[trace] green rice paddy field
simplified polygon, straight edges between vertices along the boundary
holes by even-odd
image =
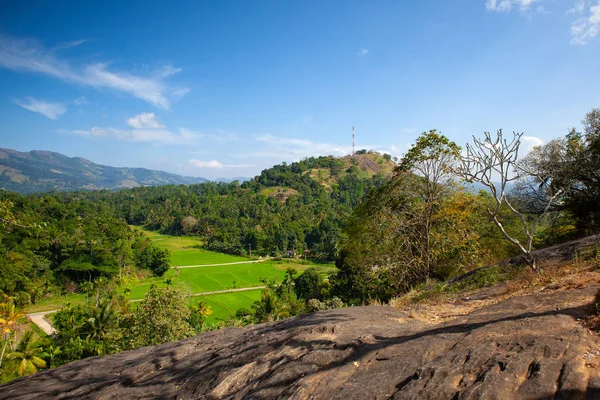
[[[171,269],[162,277],[152,277],[129,283],[127,298],[131,300],[142,300],[153,284],[159,287],[167,286],[167,282],[173,285],[182,285],[193,295],[189,299],[189,304],[196,304],[200,300],[204,301],[210,306],[212,313],[207,319],[208,323],[226,320],[235,315],[236,311],[241,308],[250,308],[253,302],[260,299],[262,282],[265,278],[270,280],[281,281],[288,267],[295,268],[299,273],[310,267],[316,268],[321,275],[328,275],[336,270],[332,264],[320,265],[313,265],[309,263],[289,260],[283,261],[268,260],[257,262],[246,258],[204,250],[198,238],[189,236],[185,237],[164,235],[144,230],[145,234],[159,247],[170,250],[171,254],[171,264],[182,268]],[[85,302],[85,296],[81,294],[71,294],[62,299],[53,299],[37,304],[31,311],[40,311],[60,308],[63,303],[77,304]],[[215,292],[248,287],[250,290],[236,292],[201,295],[207,292]],[[121,294],[126,290],[122,287]],[[189,268],[184,266],[194,266]]]
[[[167,285],[167,279],[174,285],[179,284],[184,286],[193,294],[197,295],[202,293],[241,288],[263,287],[263,279],[281,281],[287,268],[291,267],[300,272],[312,266],[318,268],[320,273],[327,274],[336,270],[332,265],[322,265],[316,266],[305,263],[293,263],[269,260],[258,262],[242,257],[209,251],[202,248],[202,244],[196,237],[163,235],[152,231],[143,231],[159,247],[170,250],[172,265],[180,267],[193,266],[198,267],[171,269],[165,276],[158,278],[148,278],[135,283],[130,288],[128,299],[133,300],[138,300],[143,298],[153,284],[162,287]],[[261,289],[238,292],[214,294],[190,297],[190,305],[202,300],[211,307],[212,313],[207,319],[209,323],[234,316],[236,311],[241,308],[250,308],[253,302],[260,299]],[[229,263],[239,263],[227,265],[212,265]]]
[[[171,262],[173,266],[180,266],[201,265],[227,263],[245,261],[249,261],[247,258],[204,250],[201,246],[201,242],[196,237],[188,236],[175,236],[163,235],[152,231],[144,230],[144,233],[159,247],[170,250],[171,254]]]

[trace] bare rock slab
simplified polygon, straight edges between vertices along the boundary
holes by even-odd
[[[186,340],[114,355],[84,360],[18,380],[0,387],[0,399],[275,399],[499,399],[600,399],[600,341],[597,335],[584,328],[579,320],[589,314],[589,306],[599,286],[596,281],[582,287],[543,291],[530,295],[514,297],[442,324],[432,324],[408,318],[407,314],[388,307],[354,307],[310,314],[274,323],[211,332]]]

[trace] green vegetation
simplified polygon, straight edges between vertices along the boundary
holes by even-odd
[[[236,312],[241,309],[249,309],[255,301],[259,301],[261,297],[261,291],[260,289],[254,290],[239,292],[195,297],[191,297],[188,301],[193,303],[201,300],[205,302],[212,312],[206,319],[206,323],[210,324],[221,321],[227,321],[232,319],[236,316]]]
[[[193,293],[199,293],[257,286],[262,286],[265,279],[273,279],[279,281],[284,277],[285,272],[275,268],[271,262],[260,262],[257,263],[187,268],[182,268],[178,271],[172,269],[164,278],[150,278],[134,283],[129,287],[131,291],[127,297],[130,299],[140,299],[148,292],[151,286],[164,287],[170,284],[184,284]]]
[[[482,163],[475,165],[472,151],[465,156],[459,147],[435,130],[424,133],[397,165],[395,160],[362,150],[353,157],[318,157],[267,169],[249,182],[224,184],[210,183],[187,186],[144,187],[116,192],[54,193],[27,196],[0,192],[0,326],[3,335],[0,376],[3,381],[44,368],[83,358],[179,339],[223,326],[272,321],[303,313],[371,302],[386,302],[417,290],[411,301],[419,301],[534,274],[536,264],[530,250],[599,231],[600,197],[597,173],[600,162],[600,109],[586,115],[583,134],[573,131],[565,137],[535,149],[520,161],[515,158],[521,134],[514,134],[515,142],[495,148],[493,135],[486,134],[480,154]],[[59,333],[56,337],[36,339],[33,334],[21,335],[24,309],[61,309],[52,318]],[[508,173],[499,190],[476,193],[466,191],[459,181],[488,183],[486,162],[496,169],[496,159],[515,169],[516,189],[507,191]],[[531,269],[503,269],[493,264],[521,252]],[[246,291],[205,294],[238,288],[251,288]],[[486,265],[464,279],[452,279]]]
[[[143,230],[144,234],[159,248],[169,250],[171,255],[171,261],[172,265],[177,266],[203,265],[212,264],[218,264],[245,261],[249,261],[248,258],[220,253],[206,250],[202,247],[202,243],[196,236],[178,236],[166,235],[156,232],[147,230]]]

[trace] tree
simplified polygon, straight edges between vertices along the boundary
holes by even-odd
[[[204,326],[204,323],[207,317],[212,314],[211,307],[203,300],[199,300],[196,306],[191,306],[190,308],[191,314],[190,312],[189,323],[197,333],[201,332]]]
[[[39,357],[42,353],[42,342],[34,337],[34,332],[30,330],[25,332],[23,336],[13,352],[8,355],[11,359],[17,360],[19,364],[18,371],[18,375],[22,376],[37,372],[38,368],[46,368],[46,363],[43,359]]]
[[[13,300],[9,297],[5,297],[4,302],[0,304],[0,328],[4,341],[2,352],[0,355],[0,366],[1,368],[7,345],[10,339],[10,336],[14,334],[20,327],[19,320],[26,315],[24,311],[17,308]]]
[[[535,171],[526,168],[518,163],[520,141],[523,134],[514,132],[512,139],[504,138],[502,130],[498,130],[495,137],[485,131],[483,140],[473,137],[473,144],[467,144],[466,154],[461,157],[461,163],[456,169],[457,173],[470,183],[476,182],[488,188],[492,194],[495,206],[486,208],[488,215],[501,232],[505,238],[520,250],[526,262],[533,270],[537,270],[536,262],[532,252],[533,241],[540,220],[546,215],[550,208],[563,192],[563,188],[558,188],[553,185],[552,176],[532,175]],[[508,195],[508,185],[512,182],[526,179],[530,176],[536,178],[544,192],[544,208],[531,222],[525,213],[518,209]],[[504,207],[508,207],[512,213],[520,219],[522,228],[526,238],[524,244],[514,235],[507,231],[501,219],[501,212]]]
[[[417,180],[416,195],[420,198],[422,206],[423,230],[424,241],[423,251],[425,255],[425,270],[427,275],[431,274],[432,251],[432,233],[435,213],[444,197],[448,197],[451,186],[452,169],[460,153],[460,147],[435,130],[431,130],[422,134],[402,159],[396,170],[400,173],[412,172],[422,177],[422,180]]]
[[[314,298],[319,300],[321,296],[320,277],[314,268],[307,268],[300,276],[295,279],[294,284],[294,290],[298,298],[306,300]]]
[[[90,317],[87,319],[85,329],[88,335],[92,339],[96,339],[101,340],[112,330],[116,328],[118,312],[113,307],[114,300],[107,298],[100,302],[97,306],[92,308],[90,313]]]
[[[114,250],[115,254],[119,267],[119,279],[122,279],[122,272],[128,262],[130,262],[133,256],[133,252],[131,248],[131,244],[128,240],[124,239],[120,239],[116,242]]]
[[[179,287],[158,288],[154,286],[146,295],[144,299],[128,318],[133,320],[127,321],[130,325],[125,338],[126,342],[125,347],[130,348],[159,344],[171,341],[181,340],[194,334],[194,329],[189,325],[190,310],[187,306],[187,293]]]

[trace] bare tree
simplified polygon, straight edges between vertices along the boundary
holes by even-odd
[[[466,146],[466,152],[461,158],[461,162],[457,168],[457,174],[470,183],[476,182],[488,188],[492,194],[494,201],[494,206],[487,209],[488,214],[506,239],[519,248],[526,262],[533,270],[537,270],[536,262],[532,252],[532,246],[539,222],[546,215],[557,198],[562,194],[562,190],[553,190],[550,177],[536,176],[534,170],[526,169],[527,164],[518,163],[519,150],[522,134],[514,132],[511,139],[504,138],[502,130],[498,130],[494,138],[489,132],[484,132],[484,139],[473,138],[473,143]],[[507,185],[514,181],[522,181],[533,177],[539,183],[543,193],[544,205],[542,210],[532,221],[510,200],[507,194]],[[504,205],[519,218],[527,241],[523,243],[507,231],[502,223],[500,213]]]

